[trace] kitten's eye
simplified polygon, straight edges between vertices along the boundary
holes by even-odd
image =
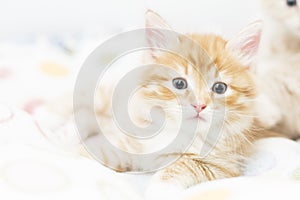
[[[287,5],[291,7],[297,5],[297,0],[287,0]]]
[[[227,90],[227,85],[225,83],[221,82],[217,82],[213,85],[212,90],[213,92],[219,94],[224,94]]]
[[[174,79],[173,80],[173,86],[177,89],[181,90],[186,89],[188,85],[186,80],[183,78],[176,78]]]

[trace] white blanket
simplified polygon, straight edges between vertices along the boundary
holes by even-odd
[[[80,38],[58,39],[39,37],[29,41],[16,43],[2,42],[0,46],[0,88],[1,92],[0,121],[0,199],[15,200],[55,199],[59,200],[72,199],[106,200],[113,199],[142,199],[144,189],[147,185],[148,176],[119,174],[104,167],[99,163],[74,151],[72,144],[76,144],[77,141],[72,141],[62,147],[53,143],[53,138],[65,137],[72,128],[65,125],[64,120],[55,118],[51,110],[40,112],[39,107],[58,97],[71,87],[74,82],[75,75],[81,63],[91,49],[99,44],[102,38],[90,39]],[[298,143],[290,140],[279,138],[272,138],[258,141],[255,147],[256,151],[247,165],[247,169],[244,177],[209,182],[193,187],[184,192],[180,198],[185,199],[292,199],[300,200],[300,147]],[[52,122],[55,126],[46,127],[38,122]],[[71,42],[76,39],[77,45]],[[169,197],[176,200],[177,197]]]

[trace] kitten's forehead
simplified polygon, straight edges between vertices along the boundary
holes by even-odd
[[[192,35],[186,35],[196,42],[186,44],[184,40],[180,41],[178,48],[179,48],[178,52],[182,52],[181,55],[167,53],[157,58],[156,62],[164,65],[169,67],[176,72],[180,76],[185,78],[192,82],[196,87],[200,87],[204,84],[207,86],[211,87],[214,82],[219,81],[223,82],[229,85],[233,84],[237,85],[239,82],[237,74],[240,76],[244,75],[246,70],[231,54],[226,47],[227,42],[222,38],[218,36],[214,35],[201,35],[196,34]],[[168,79],[176,78],[168,74]]]
[[[196,82],[203,81],[207,82],[209,84],[214,81],[221,81],[227,78],[224,66],[229,65],[225,62],[228,60],[226,55],[227,53],[225,47],[226,42],[221,38],[217,36],[211,35],[188,35],[188,37],[192,38],[194,42],[187,42],[184,40],[180,40],[177,51],[181,54],[180,55],[167,53],[163,55],[156,60],[157,63],[162,64],[171,68],[177,72],[181,76]]]
[[[179,60],[173,58],[169,58],[171,62],[166,64],[167,63],[162,64],[167,68],[169,68],[168,72],[167,74],[169,78],[182,77],[189,81],[191,83],[203,85],[203,81],[206,84],[210,83],[216,80],[220,80],[222,79],[218,70],[215,63],[211,62],[204,62],[205,63],[198,62],[198,65],[195,65],[195,64],[185,60],[183,62],[180,58]],[[212,60],[208,58],[206,58],[210,61]]]

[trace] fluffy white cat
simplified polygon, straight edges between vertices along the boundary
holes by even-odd
[[[261,0],[261,5],[264,16],[263,28],[258,53],[257,65],[255,69],[258,80],[257,82],[260,89],[259,93],[262,94],[259,98],[260,104],[258,110],[260,117],[265,126],[292,138],[298,138],[300,135],[300,110],[299,106],[300,94],[300,44],[300,3],[295,0]]]

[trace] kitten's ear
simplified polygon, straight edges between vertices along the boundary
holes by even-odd
[[[150,28],[167,29],[172,30],[172,29],[166,22],[162,17],[155,12],[149,9],[148,9],[145,14],[145,26],[146,28]]]
[[[152,58],[156,58],[162,52],[158,49],[163,49],[170,50],[178,40],[177,33],[173,32],[171,27],[165,22],[165,20],[152,10],[147,10],[145,14],[146,39],[149,46],[151,46],[151,54]]]
[[[226,48],[234,54],[239,60],[244,65],[250,68],[257,54],[261,37],[262,29],[263,25],[262,21],[258,21],[251,24],[243,30],[237,35],[232,39],[227,42]]]

